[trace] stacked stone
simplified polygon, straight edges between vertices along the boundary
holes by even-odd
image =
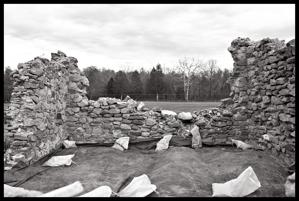
[[[223,141],[229,142],[230,137],[237,139],[253,143],[259,143],[261,147],[270,149],[275,153],[284,153],[287,159],[294,160],[295,146],[295,40],[288,42],[285,46],[284,42],[276,39],[266,39],[256,42],[251,41],[247,38],[238,38],[232,42],[231,47],[228,49],[234,60],[234,69],[229,81],[231,88],[231,93],[229,98],[222,100],[222,104],[219,108],[218,114],[211,118],[208,118],[202,114],[197,116],[198,122],[203,122],[203,118],[209,123],[201,128],[200,132],[203,133],[204,141],[210,137],[212,142],[215,143],[215,138],[221,138],[223,135]],[[271,136],[270,141],[263,139],[264,134]]]
[[[6,152],[6,164],[13,165],[20,161],[27,163],[35,161],[43,156],[48,154],[60,144],[62,140],[66,138],[65,134],[63,130],[65,103],[65,96],[67,92],[67,81],[66,79],[68,72],[61,64],[54,61],[55,60],[50,61],[44,58],[37,57],[33,60],[28,62],[19,64],[18,69],[12,73],[13,84],[14,88],[11,95],[11,102],[7,114],[8,127],[7,128],[8,132],[7,135],[12,142],[9,149]],[[64,53],[58,52],[59,55]]]
[[[283,152],[289,157],[294,154],[295,148],[295,59],[295,41],[293,40],[285,45],[284,42],[276,39],[264,39],[258,42],[253,42],[248,39],[239,39],[233,41],[231,48],[229,50],[232,54],[235,61],[235,72],[241,73],[236,80],[232,79],[233,86],[232,91],[236,105],[243,104],[247,110],[245,114],[251,121],[251,127],[250,138],[263,142],[260,134],[269,134],[275,137],[273,141],[267,142],[267,148],[272,149],[273,152]],[[238,80],[245,80],[247,81],[241,82]],[[255,124],[258,126],[254,128]]]
[[[112,98],[100,98],[96,101],[89,100],[88,104],[89,106],[86,114],[81,114],[79,118],[85,118],[90,119],[84,124],[77,124],[73,132],[69,132],[69,138],[76,141],[110,143],[121,137],[128,136],[133,140],[148,138],[154,138],[163,136],[165,134],[176,134],[176,132],[181,125],[179,121],[171,117],[162,117],[161,113],[152,111],[142,111],[137,111],[137,102],[131,99],[123,100]]]
[[[219,108],[210,108],[212,109],[207,109],[195,112],[194,113],[195,117],[196,115],[195,121],[195,125],[199,126],[201,136],[204,144],[207,145],[222,145],[231,144],[231,137],[236,135],[232,132],[231,128],[233,123],[232,116],[232,112],[229,110],[222,110]]]
[[[188,123],[179,121],[178,117],[170,116],[162,116],[161,111],[137,107],[137,103],[128,97],[123,100],[112,98],[100,98],[96,101],[87,99],[86,90],[89,84],[88,80],[79,69],[77,65],[77,59],[66,56],[63,52],[53,53],[51,61],[43,58],[38,58],[23,64],[18,64],[18,70],[13,73],[14,87],[7,115],[8,126],[6,135],[12,143],[5,155],[6,162],[13,164],[20,160],[27,162],[34,161],[49,153],[58,146],[67,138],[77,141],[110,143],[115,141],[118,137],[128,136],[133,140],[161,137],[166,134],[179,134],[190,129],[193,123],[199,126],[204,143],[214,145],[231,144],[231,138],[246,141],[257,142],[270,149],[274,152],[280,152],[286,154],[286,158],[294,160],[295,146],[295,47],[294,40],[286,44],[279,40],[265,39],[258,42],[254,42],[247,39],[239,38],[233,41],[229,49],[235,62],[233,72],[229,81],[231,85],[231,93],[229,98],[222,100],[222,105],[218,108],[194,112],[191,119]],[[264,133],[272,136],[268,142],[263,139]]]

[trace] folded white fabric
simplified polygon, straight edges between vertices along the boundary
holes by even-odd
[[[173,135],[165,135],[157,144],[155,151],[160,151],[168,149],[170,140],[171,140],[172,136]]]
[[[128,149],[129,141],[129,137],[122,137],[118,139],[117,139],[112,147],[113,148],[117,149],[121,151],[123,151],[127,149]]]
[[[110,197],[112,193],[112,189],[108,186],[101,186],[87,193],[80,196],[78,197]]]
[[[6,184],[4,184],[4,197],[36,197],[42,195],[43,193],[39,191],[29,190],[23,189],[25,188],[17,187],[13,187]]]
[[[63,143],[64,147],[67,148],[71,148],[76,147],[76,142],[74,141],[64,140]]]
[[[49,192],[41,195],[41,196],[38,197],[71,197],[75,196],[79,194],[84,191],[82,184],[78,181],[75,182],[71,184],[60,188]]]
[[[195,125],[190,132],[191,132],[192,136],[192,148],[201,148],[202,146],[202,142],[199,130],[199,127],[196,125]]]
[[[156,185],[152,184],[149,178],[146,174],[145,174],[142,175],[137,177],[134,177],[133,179],[128,186],[127,186],[122,190],[118,193],[118,196],[123,197],[145,197],[153,192],[157,189]]]
[[[212,186],[213,193],[212,197],[223,197],[227,196],[232,197],[243,197],[252,193],[262,186],[261,185],[256,175],[251,166],[250,166],[245,170],[236,178],[229,181],[225,183],[213,183]]]
[[[71,165],[72,161],[72,159],[74,156],[74,154],[70,155],[58,156],[54,156],[44,163],[42,166],[52,166],[50,167],[61,166],[65,165],[67,166]]]
[[[232,143],[236,145],[237,147],[238,148],[242,148],[240,149],[244,150],[252,148],[252,145],[250,145],[239,140],[236,140],[232,139]]]
[[[285,195],[288,197],[295,197],[295,171],[293,174],[287,177],[287,180],[285,184]]]

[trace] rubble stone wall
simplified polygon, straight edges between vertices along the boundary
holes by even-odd
[[[277,154],[281,153],[291,160],[294,160],[295,146],[295,45],[293,40],[286,44],[282,41],[269,39],[264,39],[257,42],[251,41],[247,38],[238,38],[232,42],[229,50],[234,60],[234,67],[232,75],[229,81],[231,85],[231,92],[230,97],[222,100],[222,104],[217,108],[199,111],[192,114],[192,119],[187,123],[180,121],[178,116],[163,116],[160,111],[155,111],[144,108],[138,108],[138,103],[129,98],[123,100],[112,98],[100,98],[96,101],[88,100],[86,90],[89,84],[88,80],[79,69],[77,65],[77,59],[66,56],[63,52],[53,53],[51,61],[43,58],[38,58],[23,64],[19,64],[18,69],[12,76],[14,80],[14,88],[7,116],[9,124],[8,135],[12,142],[6,153],[6,161],[12,163],[22,160],[26,163],[35,161],[46,155],[59,146],[64,139],[74,140],[78,142],[91,142],[110,143],[123,136],[129,136],[131,140],[159,138],[165,134],[169,134],[185,136],[190,135],[190,130],[194,125],[198,126],[204,145],[232,145],[231,139],[241,140],[265,149],[270,149]],[[272,137],[269,141],[262,138],[265,133]]]
[[[63,140],[67,139],[79,142],[89,142],[110,143],[123,136],[129,136],[131,140],[160,137],[164,134],[176,134],[181,124],[175,117],[170,116],[166,117],[162,117],[161,113],[143,109],[137,110],[137,102],[129,98],[123,100],[112,98],[100,98],[96,101],[88,100],[86,89],[89,85],[89,81],[80,70],[77,65],[77,60],[73,57],[68,57],[63,53],[59,51],[56,53],[52,53],[51,61],[43,58],[35,58],[34,60],[18,65],[18,70],[13,73],[14,87],[11,100],[6,116],[8,124],[6,136],[11,142],[9,149],[5,152],[5,159],[8,165],[13,165],[20,161],[29,164],[41,158],[60,146]]]
[[[282,41],[267,38],[260,41],[254,42],[247,38],[238,38],[232,42],[228,50],[231,53],[234,60],[234,69],[229,81],[231,88],[231,92],[230,97],[222,100],[222,105],[214,113],[210,121],[202,127],[201,132],[205,140],[211,143],[231,143],[231,138],[249,142],[259,146],[264,149],[269,149],[278,154],[282,153],[291,160],[295,160],[295,59],[295,41],[293,40],[286,44]],[[263,134],[267,134],[271,137],[269,141],[263,138]],[[204,122],[201,115],[196,124]]]
[[[152,138],[159,138],[165,134],[176,134],[178,130],[181,126],[181,122],[174,117],[170,116],[162,116],[161,113],[150,110],[137,110],[137,102],[131,99],[123,100],[112,98],[100,98],[96,101],[86,99],[78,94],[74,94],[71,105],[71,107],[66,108],[66,113],[68,117],[66,123],[69,139],[79,142],[88,142],[111,143],[121,137],[129,136],[131,141],[132,140],[138,141],[139,139]]]
[[[69,70],[67,66],[63,65],[55,60],[55,56],[60,56],[52,53],[52,60],[37,57],[33,60],[18,65],[18,70],[13,72],[12,77],[14,82],[14,86],[11,97],[11,102],[8,109],[7,116],[8,123],[6,136],[11,142],[10,147],[6,152],[7,162],[13,165],[19,161],[34,161],[46,155],[51,151],[55,149],[61,144],[62,140],[66,139],[67,135],[64,131],[64,124],[66,117],[65,115],[67,90]]]

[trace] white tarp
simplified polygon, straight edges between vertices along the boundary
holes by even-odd
[[[63,144],[65,148],[69,148],[76,147],[76,142],[74,141],[65,140],[64,139]]]
[[[37,191],[31,190],[27,190],[23,188],[19,187],[13,187],[6,184],[4,184],[4,197],[36,197],[41,195],[44,193]]]
[[[54,156],[44,163],[42,166],[49,166],[53,167],[66,165],[67,166],[71,165],[72,161],[72,159],[74,156],[74,154],[70,155],[58,156]]]
[[[250,145],[239,140],[236,140],[232,139],[232,143],[236,145],[238,149],[239,148],[243,150],[249,149],[252,148],[252,145]]]
[[[121,151],[123,151],[127,149],[128,149],[129,141],[129,137],[122,137],[118,139],[117,139],[112,147],[113,148],[117,149]]]
[[[75,196],[79,194],[84,191],[82,184],[78,181],[75,182],[71,184],[60,188],[49,192],[44,194],[38,197],[71,197]]]
[[[202,142],[199,130],[199,128],[196,124],[191,130],[190,133],[191,131],[192,137],[192,148],[201,148],[202,146]]]
[[[256,175],[251,166],[250,166],[245,170],[236,178],[229,181],[225,183],[213,183],[212,186],[213,193],[212,197],[223,197],[227,196],[232,197],[243,197],[252,193],[262,186],[261,185]]]
[[[87,193],[80,196],[78,197],[110,197],[112,193],[112,189],[108,186],[101,186]]]
[[[161,115],[163,116],[168,115],[172,116],[176,116],[178,114],[176,112],[168,110],[161,110]]]
[[[287,177],[287,180],[285,184],[285,195],[288,197],[295,197],[295,171],[293,174]]]
[[[168,149],[169,143],[172,137],[172,135],[166,135],[157,143],[156,148],[155,152],[156,151],[160,151]]]
[[[151,182],[149,178],[146,174],[144,174],[138,177],[134,177],[130,184],[118,193],[118,196],[123,197],[145,197],[155,191],[157,187],[153,184],[151,184]]]

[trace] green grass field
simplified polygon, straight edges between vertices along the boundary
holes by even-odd
[[[154,107],[158,107],[162,109],[175,111],[176,112],[188,112],[199,111],[205,109],[216,107],[220,105],[220,102],[165,102],[147,101],[143,101],[146,107],[150,108],[150,109]]]

